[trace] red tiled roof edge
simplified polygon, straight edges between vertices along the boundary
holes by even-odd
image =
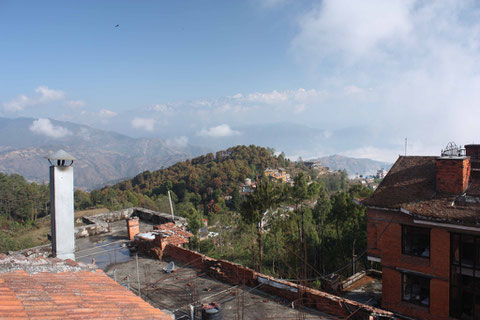
[[[22,269],[13,268],[8,271],[0,273],[0,319],[12,319],[20,317],[26,319],[35,318],[64,319],[80,315],[84,318],[105,319],[145,319],[174,320],[171,316],[155,308],[109,277],[101,269],[68,269],[64,271],[54,270],[54,272],[45,271],[29,273]],[[28,259],[22,266],[28,266]]]

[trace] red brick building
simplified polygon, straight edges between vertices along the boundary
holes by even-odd
[[[400,314],[421,319],[480,319],[480,145],[466,145],[466,152],[444,154],[440,157],[430,156],[401,156],[394,165],[372,196],[363,202],[367,207],[368,260],[380,263],[382,267],[382,307]]]

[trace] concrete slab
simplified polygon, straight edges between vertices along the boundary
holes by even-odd
[[[360,279],[355,282],[349,287],[345,289],[342,296],[355,301],[375,307],[380,307],[380,305],[382,294],[382,282],[379,278],[367,275],[365,275]]]
[[[175,262],[176,269],[174,273],[168,274],[162,270],[167,266],[169,262],[143,257],[138,257],[138,277],[140,281],[140,293],[142,298],[154,306],[162,310],[167,310],[179,317],[183,315],[188,316],[190,311],[190,304],[194,304],[196,308],[196,316],[199,320],[201,316],[199,306],[204,303],[219,302],[223,311],[223,319],[340,319],[337,317],[322,313],[312,309],[293,310],[290,303],[261,291],[261,287],[257,288],[251,288],[244,286],[233,286],[213,279],[189,267],[184,267],[181,263]],[[137,293],[138,285],[136,259],[117,264],[108,268],[106,273],[112,277],[116,277],[117,281]]]

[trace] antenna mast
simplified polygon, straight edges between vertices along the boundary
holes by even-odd
[[[170,191],[170,189],[168,192],[169,202],[172,219],[172,222],[176,222],[174,220],[174,212],[171,198]]]
[[[405,138],[405,157],[407,154],[407,146],[408,142],[407,144],[407,138]]]

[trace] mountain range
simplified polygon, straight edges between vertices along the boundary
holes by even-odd
[[[167,141],[151,138],[136,139],[117,133],[105,131],[74,123],[47,119],[42,124],[31,118],[18,118],[14,119],[0,118],[0,171],[6,173],[16,173],[20,174],[30,181],[42,182],[48,180],[48,162],[44,157],[50,153],[59,149],[64,149],[75,157],[75,187],[82,189],[91,189],[129,177],[133,177],[140,172],[169,166],[179,161],[204,153],[205,150],[190,145],[171,147]]]
[[[48,180],[48,162],[44,157],[55,150],[63,149],[72,154],[77,160],[75,164],[75,186],[80,189],[89,190],[111,184],[136,175],[141,172],[157,170],[192,157],[237,145],[247,145],[251,144],[272,147],[279,151],[285,151],[289,157],[293,154],[300,156],[307,155],[313,151],[320,150],[324,153],[333,152],[332,145],[340,148],[346,136],[357,135],[357,144],[363,141],[356,129],[343,129],[338,132],[329,132],[304,126],[286,123],[246,126],[239,128],[243,134],[223,138],[211,139],[206,143],[205,137],[191,136],[185,141],[154,138],[133,138],[124,134],[97,129],[76,123],[49,119],[19,118],[0,118],[0,172],[20,174],[30,181],[43,182]],[[323,165],[333,170],[346,169],[350,175],[361,174],[372,174],[381,168],[390,168],[391,164],[365,159],[357,159],[335,155],[318,159]],[[301,147],[306,142],[312,146],[306,149]],[[362,137],[368,136],[365,132]]]
[[[374,160],[361,158],[355,158],[347,157],[335,154],[330,156],[314,159],[309,161],[316,162],[320,162],[323,167],[327,167],[331,170],[346,170],[351,178],[360,175],[366,176],[367,175],[372,175],[376,174],[377,170],[382,169],[388,170],[392,167],[392,163],[382,162]]]

